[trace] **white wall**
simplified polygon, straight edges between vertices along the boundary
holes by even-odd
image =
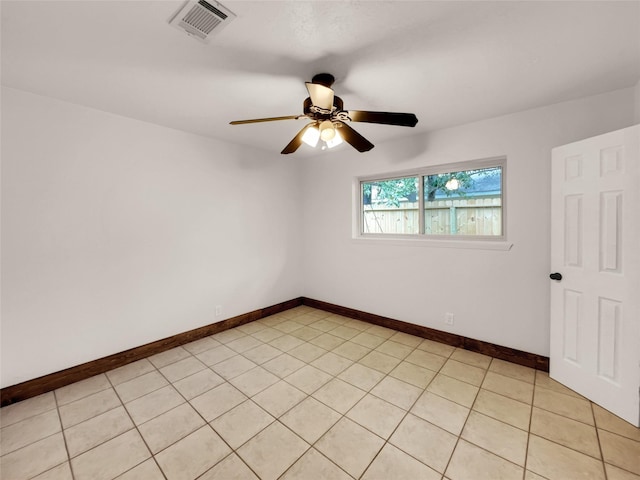
[[[548,355],[550,246],[549,238],[550,152],[553,147],[631,125],[634,117],[634,89],[630,88],[601,95],[456,127],[377,146],[370,153],[360,154],[348,148],[308,160],[304,170],[304,220],[305,224],[304,291],[305,296],[538,354]],[[513,244],[511,251],[496,251],[374,244],[352,240],[352,182],[355,177],[439,164],[505,155],[507,158],[507,237]],[[374,143],[376,129],[393,127],[359,124],[356,128]],[[445,311],[456,314],[454,327],[444,325]]]
[[[300,247],[298,193],[299,163],[294,159],[257,151],[11,89],[2,88],[2,386],[8,386],[246,312],[300,296]],[[215,318],[215,305],[222,305],[223,315]]]
[[[636,83],[635,88],[635,96],[634,100],[635,112],[635,118],[634,123],[636,124],[640,124],[640,80]]]

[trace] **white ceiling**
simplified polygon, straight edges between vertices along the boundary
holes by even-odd
[[[414,112],[420,120],[415,129],[361,123],[352,125],[375,144],[382,141],[635,85],[640,77],[640,2],[478,1],[222,1],[238,16],[206,46],[166,23],[183,1],[2,1],[2,84],[7,86],[186,131],[279,152],[304,124],[303,119],[238,126],[227,125],[230,120],[300,114],[307,93],[304,85],[315,73],[328,72],[336,76],[335,93],[343,98],[346,109]]]

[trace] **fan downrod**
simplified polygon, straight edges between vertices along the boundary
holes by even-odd
[[[322,85],[328,88],[330,88],[335,81],[335,80],[334,76],[328,73],[320,73],[315,75],[312,79],[312,83]]]

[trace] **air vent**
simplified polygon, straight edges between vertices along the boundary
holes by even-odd
[[[185,32],[189,35],[204,43],[208,43],[212,34],[218,32],[237,16],[235,14],[222,5],[216,2],[208,2],[204,0],[187,0],[169,21],[169,24]]]

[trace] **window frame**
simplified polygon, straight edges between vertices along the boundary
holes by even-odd
[[[506,156],[499,156],[480,159],[420,167],[414,169],[374,175],[359,176],[354,179],[354,203],[353,238],[359,241],[390,242],[406,244],[413,243],[452,247],[498,249],[509,250],[512,245],[507,243],[507,226],[506,217],[507,205],[506,196],[507,160]],[[425,234],[425,220],[424,177],[431,175],[481,169],[491,168],[500,166],[501,170],[501,235],[463,235]],[[364,233],[364,222],[363,184],[368,182],[394,180],[409,177],[418,177],[418,199],[419,223],[418,234],[374,233]]]

